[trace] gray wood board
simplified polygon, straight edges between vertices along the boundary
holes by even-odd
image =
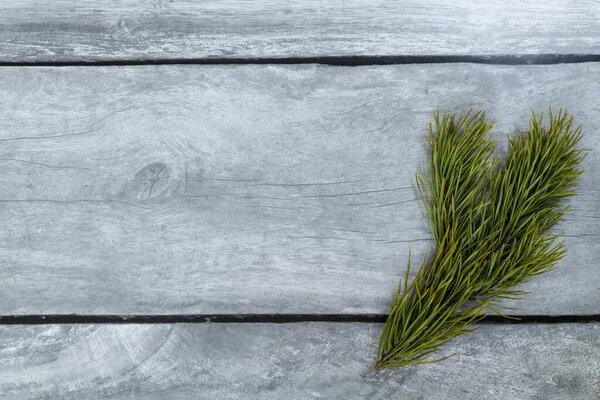
[[[0,2],[0,61],[55,61],[178,58],[323,56],[348,55],[421,55],[557,53],[598,53],[600,49],[600,2],[596,0],[577,2],[562,0],[507,1],[499,2],[471,0],[457,2],[453,0],[420,1],[416,0],[390,1],[356,0],[334,1],[303,0],[294,2],[268,1],[154,1],[130,0],[125,2],[61,0],[52,1],[23,0]]]
[[[453,340],[444,347],[442,355],[459,354],[441,363],[375,372],[373,366],[381,324],[300,323],[296,324],[225,324],[0,326],[0,389],[3,399],[191,399],[300,399],[315,398],[338,399],[357,398],[380,399],[487,399],[597,399],[600,394],[600,324],[504,325],[482,327],[475,332]]]
[[[465,112],[471,107],[488,110],[490,119],[498,120],[494,133],[501,153],[507,134],[527,125],[530,107],[537,111],[567,106],[585,127],[584,147],[600,149],[600,63],[545,66],[492,66],[465,64],[384,66],[351,68],[316,66],[160,66],[75,68],[0,68],[0,314],[80,313],[91,314],[259,313],[386,313],[405,269],[409,250],[417,261],[433,249],[429,227],[413,181],[417,166],[426,164],[428,150],[424,137],[434,110]],[[509,304],[524,308],[523,314],[587,314],[600,312],[600,173],[600,153],[597,149],[586,158],[580,196],[569,202],[575,209],[560,226],[570,251],[557,270],[531,280],[522,288],[533,291],[524,301]]]

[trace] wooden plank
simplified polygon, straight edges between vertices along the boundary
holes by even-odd
[[[577,2],[562,0],[509,1],[495,2],[438,0],[425,2],[417,0],[388,1],[378,0],[361,0],[329,1],[307,0],[287,2],[269,0],[253,1],[204,1],[150,2],[139,0],[122,1],[118,4],[104,0],[82,1],[70,0],[43,1],[37,0],[24,0],[16,2],[3,2],[0,6],[0,61],[50,61],[197,58],[273,57],[355,55],[410,55],[594,53],[600,52],[600,1]]]
[[[464,112],[470,107],[489,110],[489,117],[498,121],[494,132],[504,148],[505,135],[527,124],[530,107],[541,112],[550,105],[568,107],[585,127],[584,147],[600,149],[600,114],[597,107],[600,90],[600,63],[515,67],[460,64],[342,68],[315,66],[165,66],[78,68],[9,68],[0,70],[0,222],[0,314],[80,313],[87,314],[268,313],[386,313],[405,269],[409,248],[417,260],[433,248],[427,221],[413,181],[417,166],[426,162],[428,151],[424,136],[434,110]],[[555,272],[533,279],[524,288],[534,292],[517,305],[527,314],[587,314],[600,312],[598,261],[600,253],[600,174],[600,153],[592,150],[586,162],[580,197],[570,201],[575,210],[561,226],[571,252]]]
[[[297,324],[232,324],[0,326],[0,386],[5,400],[49,398],[71,399],[92,398],[128,399],[251,398],[295,399],[318,398],[352,398],[391,399],[402,393],[402,398],[451,399],[596,399],[600,392],[600,324],[569,324],[501,326],[485,326],[475,332],[456,339],[446,345],[442,354],[460,353],[442,363],[375,372],[373,366],[380,324],[301,323]]]

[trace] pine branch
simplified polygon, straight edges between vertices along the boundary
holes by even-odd
[[[525,132],[517,132],[510,141],[504,168],[499,167],[500,159],[492,157],[495,144],[487,134],[494,124],[487,124],[484,114],[467,115],[457,120],[454,116],[435,114],[435,127],[431,125],[427,139],[432,151],[428,177],[420,170],[416,177],[417,185],[428,214],[437,252],[430,264],[424,260],[414,280],[407,286],[410,267],[410,256],[404,284],[400,286],[380,339],[376,369],[437,362],[447,358],[432,358],[448,340],[474,330],[471,325],[483,318],[486,308],[498,313],[502,300],[518,298],[525,293],[513,287],[531,277],[551,270],[566,253],[564,243],[550,231],[570,208],[560,205],[560,199],[574,195],[579,176],[584,172],[577,167],[587,154],[587,150],[574,148],[582,138],[581,127],[573,128],[573,117],[562,110],[555,116],[550,109],[550,127],[542,125],[543,115],[538,120],[533,113],[529,127]]]

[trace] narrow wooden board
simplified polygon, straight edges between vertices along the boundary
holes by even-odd
[[[600,64],[507,67],[461,64],[343,68],[316,66],[159,66],[83,68],[1,68],[0,72],[0,314],[78,313],[83,314],[268,313],[385,313],[404,273],[410,248],[415,261],[433,248],[426,218],[413,181],[417,166],[426,164],[428,150],[424,137],[434,110],[465,112],[471,107],[488,110],[490,118],[498,121],[494,132],[504,149],[505,135],[527,125],[529,110],[544,111],[549,106],[570,108],[587,133],[581,146],[600,150]],[[570,201],[575,210],[561,226],[571,254],[551,273],[534,279],[523,288],[534,292],[517,305],[527,314],[587,314],[600,312],[600,188],[600,152],[595,150],[587,158],[579,198]]]
[[[4,1],[0,6],[0,61],[48,61],[203,58],[292,57],[348,55],[413,55],[586,53],[597,54],[600,50],[600,2],[596,0],[577,2],[562,0],[505,1],[499,2],[469,0],[458,2],[450,0],[421,1],[417,0],[388,1],[378,0],[305,0],[286,2],[269,0],[249,1],[155,1],[129,0],[116,3],[105,0],[56,0],[51,2],[36,0]]]
[[[499,326],[487,326],[449,342],[440,355],[459,354],[441,363],[375,372],[373,368],[380,324],[301,323],[297,324],[67,325],[23,326],[0,326],[0,389],[5,400],[20,400],[46,398],[74,399],[91,398],[116,399],[259,399],[354,398],[385,399],[396,398],[400,393],[404,399],[580,399],[597,399],[600,392],[600,324],[578,324]]]

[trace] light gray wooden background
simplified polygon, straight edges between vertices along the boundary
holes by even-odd
[[[570,252],[556,270],[522,285],[533,293],[513,305],[521,315],[596,315],[600,310],[600,62],[541,65],[486,65],[462,63],[345,67],[318,65],[280,65],[0,66],[0,315],[87,314],[241,314],[245,313],[362,314],[387,312],[399,278],[404,275],[409,248],[418,259],[434,248],[413,180],[416,168],[428,159],[424,134],[435,110],[464,113],[471,107],[488,111],[502,153],[506,135],[526,126],[530,110],[567,107],[586,131],[583,146],[594,149],[585,161],[580,196],[569,201],[575,209],[560,226]],[[213,324],[0,326],[0,397],[10,399],[66,398],[147,399],[231,398],[593,399],[600,398],[600,323],[487,325],[446,345],[444,351],[461,353],[441,364],[378,372],[371,371],[381,324],[308,322],[293,324]],[[0,1],[0,62],[47,62],[380,55],[600,54],[600,1],[463,2],[377,1],[122,1],[5,1]]]

